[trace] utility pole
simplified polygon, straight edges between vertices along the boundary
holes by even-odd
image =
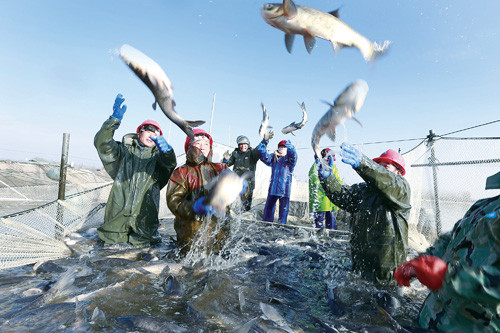
[[[441,235],[441,223],[440,214],[439,195],[438,186],[437,165],[436,167],[437,160],[435,155],[434,144],[436,135],[431,129],[427,137],[428,141],[427,145],[430,147],[430,152],[429,163],[432,167],[433,178],[434,194],[435,209],[436,227],[437,236]]]
[[[211,114],[210,122],[209,133],[211,136],[212,126],[212,122],[214,113],[214,109],[216,93],[214,93],[213,98]]]

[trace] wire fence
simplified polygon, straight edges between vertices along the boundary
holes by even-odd
[[[70,233],[102,225],[106,203],[112,183],[103,170],[86,170],[68,169],[65,200],[57,200],[58,182],[49,178],[51,172],[58,174],[57,165],[52,164],[0,161],[0,204],[2,208],[0,212],[0,269],[56,259],[71,255],[71,251],[64,242],[64,237]],[[440,233],[449,231],[475,201],[499,194],[499,190],[485,190],[486,178],[500,170],[500,138],[482,138],[437,136],[432,133],[425,138],[419,139],[419,144],[407,152],[403,153],[406,163],[406,177],[411,187],[410,245],[417,250],[423,250],[433,242]],[[300,202],[309,200],[307,182],[294,182],[295,199]],[[258,185],[255,190],[263,197],[269,183],[268,176],[258,169],[256,182],[261,182],[261,190]],[[166,205],[165,188],[161,194],[160,217],[172,216]],[[221,157],[224,150],[231,147],[221,145],[216,153]],[[184,164],[180,155],[179,165]],[[340,220],[344,215],[339,211]]]

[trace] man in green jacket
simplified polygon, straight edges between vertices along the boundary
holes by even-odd
[[[248,185],[246,192],[241,198],[243,207],[245,211],[249,211],[251,208],[253,193],[255,186],[255,175],[256,165],[259,160],[258,148],[251,148],[249,139],[245,136],[241,135],[238,136],[236,141],[238,146],[230,155],[228,150],[224,154],[222,163],[223,162],[229,167],[234,165],[233,171],[240,176],[247,175],[246,178]]]
[[[328,167],[324,168],[320,163],[318,169],[321,183],[326,194],[333,203],[351,214],[352,235],[351,240],[351,252],[354,271],[359,271],[364,278],[374,281],[391,279],[393,270],[406,260],[408,249],[408,222],[410,211],[410,185],[403,177],[405,173],[403,157],[395,151],[390,149],[377,158],[371,160],[354,147],[344,142],[341,146],[342,152],[342,161],[352,166],[365,182],[350,186],[342,185]]]
[[[309,172],[309,210],[313,215],[316,228],[321,229],[323,228],[323,221],[325,229],[331,229],[336,230],[337,226],[335,213],[339,208],[333,204],[331,202],[325,194],[319,180],[316,163],[313,163]],[[335,154],[330,148],[326,148],[321,151],[322,159],[328,162],[331,158],[332,171],[336,178],[341,183],[339,174],[337,168],[333,163],[335,160]]]
[[[114,181],[105,209],[104,224],[98,228],[98,235],[106,244],[129,243],[139,247],[158,244],[162,241],[158,232],[159,222],[158,218],[160,191],[168,182],[171,174],[176,166],[176,157],[172,148],[163,137],[159,124],[153,120],[146,120],[138,127],[136,133],[131,133],[124,136],[121,143],[113,139],[114,132],[119,126],[126,110],[126,105],[121,105],[125,99],[118,93],[113,108],[113,114],[104,123],[94,139],[94,144],[106,171]]]
[[[455,225],[452,231],[441,235],[432,247],[428,248],[426,252],[417,258],[402,264],[394,273],[394,277],[400,285],[410,286],[410,279],[416,278],[432,291],[424,302],[419,314],[418,323],[423,328],[446,332],[500,332],[500,196],[478,200]],[[486,189],[500,189],[500,172],[487,179]]]

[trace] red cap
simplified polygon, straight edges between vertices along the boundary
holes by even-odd
[[[374,158],[373,161],[377,163],[384,162],[395,165],[397,168],[401,170],[401,174],[404,176],[406,172],[405,169],[405,162],[403,156],[394,150],[390,149],[380,155],[380,157]]]
[[[335,154],[332,149],[328,148],[326,148],[322,150],[321,153],[322,158],[324,158],[328,155],[332,156],[334,161],[336,161]]]
[[[286,146],[287,140],[283,140],[278,143],[278,147],[282,146]]]
[[[154,120],[146,120],[141,124],[139,125],[136,131],[136,133],[139,133],[142,126],[149,125],[155,126],[159,131],[161,136],[162,135],[163,135],[161,128],[158,122]]]
[[[196,128],[194,129],[193,130],[194,136],[200,135],[204,135],[205,136],[209,139],[210,143],[210,147],[212,147],[213,143],[213,140],[211,136],[205,131],[202,129]],[[191,139],[189,136],[186,138],[185,145],[185,152],[187,153],[188,150],[192,140]]]

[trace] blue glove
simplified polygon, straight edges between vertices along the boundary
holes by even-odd
[[[122,94],[118,94],[115,100],[113,107],[113,113],[111,116],[115,118],[120,121],[123,119],[123,116],[127,108],[127,106],[125,105],[121,106],[125,99],[123,98]]]
[[[245,180],[243,180],[242,192],[241,190],[240,195],[241,197],[246,191],[248,187],[248,182]]]
[[[285,145],[287,149],[287,151],[291,151],[291,152],[295,153],[295,148],[290,141],[291,140],[287,140],[287,141]]]
[[[208,205],[204,205],[203,202],[205,198],[204,196],[203,196],[198,199],[197,199],[193,205],[193,209],[196,214],[199,215],[203,215],[207,214],[212,215],[216,212],[215,211],[212,206]]]
[[[357,168],[360,165],[362,157],[362,153],[356,148],[351,145],[346,143],[342,143],[341,147],[342,151],[342,161],[347,164],[351,165],[353,168]]]
[[[162,135],[157,136],[156,138],[152,136],[149,138],[156,143],[156,145],[158,148],[162,153],[166,153],[172,150],[172,148],[165,139]]]
[[[319,158],[315,155],[315,162],[318,170],[318,174],[321,179],[326,179],[331,175],[331,171],[333,166],[333,160],[330,156],[328,159],[328,164],[329,168],[327,170],[323,169],[323,166]]]

